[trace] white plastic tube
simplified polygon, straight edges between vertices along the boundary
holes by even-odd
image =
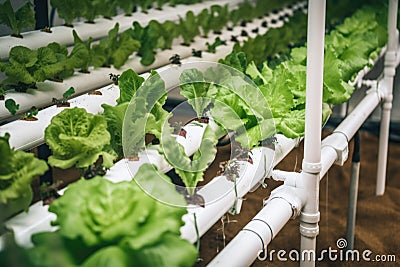
[[[238,234],[207,266],[219,266],[223,267],[227,266],[238,267],[249,266],[258,256],[260,260],[268,260],[268,255],[265,251],[262,253],[273,238],[279,232],[292,216],[292,208],[291,203],[282,198],[273,198]]]
[[[389,137],[390,117],[392,107],[393,95],[393,88],[394,78],[396,71],[396,62],[399,38],[398,39],[397,20],[398,0],[389,0],[388,15],[388,47],[385,58],[384,76],[383,81],[387,84],[384,93],[384,101],[382,105],[381,122],[379,139],[378,162],[377,174],[376,195],[383,195],[385,191],[386,175],[387,164],[388,144]]]
[[[321,169],[321,129],[322,107],[322,94],[324,62],[325,13],[326,5],[326,0],[310,0],[308,4],[308,19],[307,42],[307,65],[306,88],[306,107],[305,122],[304,155],[302,166],[302,180],[304,187],[308,194],[307,200],[300,216],[301,251],[316,251],[316,237],[319,232],[319,228],[318,224],[319,220],[319,173]],[[315,259],[303,258],[300,261],[300,266],[315,266]]]

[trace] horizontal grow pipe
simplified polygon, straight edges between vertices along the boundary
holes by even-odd
[[[77,95],[83,94],[90,91],[110,84],[109,73],[117,74],[129,68],[140,74],[166,65],[169,67],[169,58],[174,54],[179,54],[182,60],[192,55],[192,48],[204,51],[207,49],[206,42],[213,43],[215,38],[219,37],[223,40],[228,40],[227,46],[218,46],[215,53],[209,53],[203,52],[203,57],[189,59],[192,61],[213,61],[215,62],[229,54],[232,50],[234,43],[229,41],[232,35],[240,35],[242,27],[238,26],[231,31],[224,29],[221,35],[210,34],[207,38],[197,36],[190,47],[180,45],[181,39],[175,39],[172,50],[168,50],[158,51],[155,62],[149,66],[143,66],[140,62],[140,56],[132,55],[124,65],[119,70],[113,67],[107,68],[90,68],[90,74],[86,74],[77,72],[71,77],[65,79],[63,83],[48,81],[37,83],[38,89],[29,89],[27,93],[23,93],[8,91],[5,97],[7,99],[14,99],[16,103],[20,105],[17,115],[29,111],[32,106],[39,108],[49,106],[53,97],[58,99],[62,97],[63,93],[71,87],[74,87]],[[4,101],[0,101],[0,121],[9,120],[13,117],[5,107]],[[252,24],[248,24],[248,27],[260,27],[260,34],[267,30],[261,26],[263,20],[259,19],[255,19]],[[286,8],[281,12],[289,14],[293,14],[292,10],[297,9],[297,4],[290,9]],[[280,14],[270,14],[265,18],[276,18]],[[284,23],[278,22],[270,27],[281,27]],[[237,37],[241,42],[249,37]],[[255,37],[255,33],[250,32],[248,36]]]
[[[136,12],[129,16],[122,14],[115,16],[111,20],[103,18],[96,18],[94,24],[79,22],[74,23],[74,27],[56,26],[51,28],[52,33],[43,32],[38,30],[22,33],[23,38],[17,38],[9,36],[4,36],[0,37],[0,58],[4,59],[8,58],[10,49],[15,46],[20,45],[33,49],[36,49],[52,42],[56,42],[68,46],[74,43],[72,31],[75,30],[82,40],[86,41],[90,37],[96,40],[107,36],[109,30],[113,28],[118,21],[120,33],[132,27],[133,21],[138,21],[142,26],[147,25],[150,20],[156,20],[161,23],[168,20],[174,21],[178,21],[180,16],[185,18],[186,12],[191,10],[196,14],[200,13],[203,9],[208,8],[212,5],[223,5],[228,4],[230,8],[235,8],[242,0],[219,0],[217,1],[207,1],[190,5],[179,5],[172,7],[167,4],[163,6],[163,10],[159,10],[155,8],[148,10],[148,14],[141,12]]]
[[[118,86],[108,85],[98,90],[103,94],[101,96],[84,94],[86,86],[92,83],[98,84],[103,82],[109,83],[108,75],[111,69],[102,68],[97,71],[96,75],[79,74],[66,80],[63,84],[50,82],[43,84],[42,90],[33,90],[28,93],[13,93],[7,94],[7,98],[15,99],[18,104],[28,110],[33,106],[39,107],[41,103],[52,100],[49,99],[48,90],[55,90],[61,96],[70,86],[74,86],[76,93],[81,95],[70,100],[71,107],[83,107],[89,112],[96,114],[103,111],[101,104],[115,105],[119,94]],[[0,136],[7,132],[10,133],[10,145],[16,149],[27,150],[44,143],[44,130],[50,122],[51,118],[65,108],[58,108],[54,105],[40,110],[37,116],[38,120],[34,121],[15,120],[0,126]],[[223,54],[228,53],[229,47],[222,46],[215,54],[211,53],[203,53],[203,59],[191,58],[182,61],[183,63],[193,61],[216,61]],[[2,119],[12,116],[4,106],[4,100],[0,108],[0,114],[4,116]],[[168,65],[156,70],[160,72],[167,68],[174,68],[180,71],[184,70],[184,65],[181,67]],[[164,55],[163,59],[167,62],[170,55]],[[141,77],[148,77],[149,73],[142,73]],[[28,128],[27,127],[31,128],[29,132],[20,130]],[[188,54],[190,49],[187,49]]]
[[[295,191],[292,187],[280,186],[276,193],[272,193],[265,206],[238,234],[207,266],[227,266],[238,267],[249,266],[257,257],[261,260],[265,261],[269,260],[268,254],[266,249],[268,245],[290,219],[296,211],[301,209],[303,203],[301,197],[293,197],[294,192],[288,192],[287,190]]]
[[[143,66],[140,62],[140,57],[134,56],[129,59],[121,69],[117,69],[113,67],[107,68],[90,68],[90,74],[76,73],[71,77],[65,79],[63,83],[59,83],[51,81],[47,81],[37,84],[38,89],[28,89],[27,93],[11,92],[13,91],[7,92],[5,99],[14,99],[16,103],[20,105],[18,112],[20,114],[29,111],[32,106],[39,108],[45,107],[51,105],[52,98],[61,99],[64,92],[70,88],[71,86],[75,88],[76,95],[84,94],[92,90],[106,86],[110,84],[109,73],[118,74],[130,68],[134,70],[138,73],[142,73],[169,64],[169,59],[174,53],[170,50],[165,50],[157,53],[157,56],[155,62],[149,66]],[[0,101],[0,122],[11,118],[12,116],[5,106],[5,101]],[[182,58],[188,57],[193,54],[190,47],[179,46],[174,48],[175,53],[179,53]],[[204,49],[206,39],[199,39],[192,45],[197,49]]]

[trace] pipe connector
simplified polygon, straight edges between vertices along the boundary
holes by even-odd
[[[272,170],[271,173],[271,178],[277,181],[283,181],[285,185],[294,187],[298,187],[298,182],[301,177],[301,173],[294,172],[290,172],[278,170]]]
[[[305,203],[306,196],[305,191],[304,193],[302,189],[300,189],[285,185],[284,185],[277,188],[272,191],[270,197],[266,200],[264,202],[264,206],[268,204],[271,201],[276,198],[280,198],[288,202],[292,209],[292,214],[291,218],[294,219],[299,216],[300,213],[303,206],[303,203]]]
[[[320,214],[319,212],[311,214],[309,213],[301,212],[300,219],[301,222],[300,227],[300,231],[301,235],[310,238],[312,238],[316,237],[319,233],[319,227],[318,223],[320,220]]]
[[[337,155],[335,162],[336,165],[342,166],[347,161],[348,157],[349,150],[348,145],[348,138],[344,133],[340,132],[334,132],[322,141],[321,147],[330,147],[334,149]]]
[[[304,160],[303,159],[302,166],[302,170],[307,173],[313,174],[317,174],[321,172],[322,168],[322,166],[321,162],[315,163],[307,162]]]

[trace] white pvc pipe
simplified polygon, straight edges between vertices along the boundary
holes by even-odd
[[[193,11],[196,15],[204,9],[209,7],[214,4],[221,5],[228,4],[231,9],[237,6],[242,0],[218,0],[216,1],[207,1],[190,5],[179,5],[172,7],[167,4],[163,6],[163,10],[159,10],[155,8],[148,10],[148,14],[140,12],[135,12],[129,17],[123,14],[113,17],[112,20],[101,18],[95,19],[95,24],[80,22],[75,22],[73,28],[62,26],[51,27],[52,33],[42,32],[38,30],[22,33],[23,38],[18,38],[7,36],[0,37],[0,58],[4,59],[8,58],[10,49],[15,46],[20,45],[33,49],[36,49],[52,42],[57,42],[67,46],[72,45],[74,41],[72,33],[73,29],[77,32],[81,39],[85,41],[91,37],[96,40],[107,36],[109,30],[113,28],[118,21],[120,33],[132,27],[133,21],[137,21],[143,26],[147,25],[149,21],[154,19],[161,23],[168,20],[173,21],[178,21],[179,16],[184,17],[187,11]]]
[[[375,109],[380,102],[381,96],[378,91],[368,92],[352,111],[333,132],[332,134],[327,137],[322,141],[321,160],[322,166],[320,174],[321,180],[324,176],[339,157],[340,152],[345,148],[347,148],[349,140],[351,140],[356,132],[361,126],[363,123]]]
[[[398,46],[397,18],[398,4],[398,0],[389,0],[388,15],[388,47],[385,58],[384,77],[384,81],[386,84],[386,91],[384,91],[384,102],[382,106],[381,121],[379,141],[378,160],[377,176],[376,195],[383,195],[385,191],[387,161],[390,120],[393,96],[393,86],[396,69],[396,62]]]
[[[324,59],[325,16],[326,0],[309,0],[308,7],[307,53],[306,99],[305,135],[304,142],[304,157],[302,165],[302,180],[304,183],[304,188],[308,193],[308,198],[301,213],[300,219],[301,251],[316,251],[316,237],[320,231],[318,226],[319,216],[319,173],[321,169],[321,129],[322,107],[322,91],[323,81]],[[300,259],[300,266],[315,266],[315,259],[305,258]]]
[[[253,220],[248,223],[238,234],[207,266],[219,266],[223,267],[227,266],[238,267],[249,266],[258,256],[260,260],[269,260],[268,253],[264,251],[265,254],[261,253],[271,241],[275,235],[279,232],[292,216],[292,208],[289,202],[282,198],[274,198],[255,216]]]
[[[380,102],[382,98],[381,90],[384,90],[384,84],[379,82],[378,87],[378,91],[371,91],[367,92],[367,94],[354,109],[346,118],[335,130],[335,132],[340,132],[346,134],[347,140],[351,140],[355,133],[361,126],[371,113],[377,106]]]

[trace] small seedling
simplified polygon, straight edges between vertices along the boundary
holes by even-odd
[[[34,106],[32,106],[30,110],[22,115],[20,118],[22,120],[32,121],[36,121],[38,119],[35,116],[37,115],[39,110]]]
[[[202,56],[202,51],[201,50],[197,50],[193,48],[192,51],[192,55],[195,57],[197,57],[201,58]]]
[[[239,42],[238,38],[236,37],[238,36],[232,35],[231,36],[230,42],[231,40],[231,42],[235,42],[235,43]]]
[[[87,170],[83,172],[83,177],[88,180],[91,179],[96,176],[103,176],[106,174],[107,168],[103,166],[103,157],[100,155],[96,162],[93,165],[89,166]]]
[[[215,53],[217,47],[222,45],[226,45],[226,41],[222,40],[218,37],[217,37],[214,42],[213,44],[208,43],[208,42],[206,43],[207,47],[207,51],[211,53]]]
[[[7,99],[5,102],[5,106],[9,112],[13,115],[15,115],[19,109],[19,104],[18,104],[12,99]]]
[[[181,59],[180,55],[176,54],[173,55],[173,56],[169,58],[170,63],[172,64],[179,65],[179,67],[182,63],[181,64]]]
[[[69,97],[73,95],[75,92],[75,91],[74,87],[70,87],[68,90],[63,93],[63,97],[62,99],[58,99],[54,98],[52,100],[53,104],[57,105],[57,107],[69,107],[70,105],[70,103],[68,101]]]
[[[113,81],[114,85],[118,85],[118,81],[120,76],[121,75],[117,74],[110,73],[109,76],[109,78]]]
[[[43,202],[43,205],[49,205],[55,200],[60,197],[60,196],[57,191],[59,187],[63,184],[63,181],[58,181],[55,183],[51,184],[47,182],[42,183],[40,187],[39,192],[40,197]]]

